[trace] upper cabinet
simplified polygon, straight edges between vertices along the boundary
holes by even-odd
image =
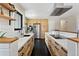
[[[10,3],[0,3],[0,18],[4,18],[9,20],[13,20],[15,18],[12,17],[12,13],[16,11],[14,5]]]

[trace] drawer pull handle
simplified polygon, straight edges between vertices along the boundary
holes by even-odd
[[[62,46],[61,48],[66,54],[67,52]]]
[[[21,56],[25,55],[24,54],[23,52]]]
[[[58,50],[59,50],[56,46],[54,47]]]
[[[55,43],[58,45],[59,45],[56,41]]]
[[[23,51],[21,50],[25,47],[23,47],[17,52]]]

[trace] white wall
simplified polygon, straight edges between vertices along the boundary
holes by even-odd
[[[65,17],[60,19],[60,21],[64,21],[61,23],[60,24],[60,30],[61,30],[67,31],[76,32],[76,24],[77,26],[76,20],[77,22],[76,16],[72,15],[74,16]]]
[[[77,17],[73,15],[73,16],[69,16],[69,17],[50,16],[50,17],[48,17],[48,28],[49,30],[48,31],[53,31],[53,30],[58,29],[58,30],[71,31],[71,32],[76,32],[77,31],[77,25],[79,25],[79,16]],[[63,23],[61,24],[61,20]],[[78,21],[77,21],[78,20]],[[78,27],[79,27],[79,26]]]
[[[7,35],[5,36],[12,35],[12,34],[16,36],[16,35],[19,35],[19,31],[16,31],[16,33],[14,33],[15,31],[14,31],[14,26],[12,21],[12,25],[9,25],[9,21],[7,19],[4,19],[4,18],[0,18],[0,31],[4,31],[7,32]],[[21,8],[21,6],[18,5],[18,4],[14,4],[17,11],[18,10],[23,15],[23,26],[24,26],[24,20],[25,20],[25,10]],[[13,34],[14,33],[14,34]]]
[[[16,10],[22,14],[23,16],[23,26],[24,26],[25,14],[25,10],[20,4],[16,3],[14,3]]]
[[[25,15],[25,10],[20,4],[16,3],[14,3],[16,10],[22,14],[23,16],[23,22],[22,20],[23,25],[21,26],[23,26],[22,30],[18,31],[16,31],[18,36],[19,34],[20,36],[21,32],[24,32],[24,28],[25,24],[24,25]]]
[[[79,15],[75,16],[77,17],[77,22],[76,31],[79,31]]]
[[[49,17],[48,18],[48,31],[52,31],[56,29],[59,29],[59,23],[60,25],[59,21],[59,17],[57,16],[51,16]]]
[[[0,31],[6,31],[4,32],[9,31],[11,30],[12,32],[13,30],[12,26],[9,25],[9,21],[6,19],[0,18]]]
[[[54,17],[56,16],[49,17],[49,31],[51,31],[55,29],[56,28],[60,30],[71,31],[76,32],[77,30],[78,28],[79,30],[79,3],[72,3],[68,4],[65,5],[72,5],[72,9],[71,9],[60,16],[58,17]],[[61,25],[60,21],[61,22],[60,20],[63,20],[63,24]],[[55,25],[55,22],[59,22],[57,23]],[[59,20],[58,21],[58,19],[59,19]],[[65,24],[65,22],[66,22],[66,23]],[[60,24],[59,25],[59,23],[60,23]],[[62,27],[61,28],[61,26],[62,26]]]

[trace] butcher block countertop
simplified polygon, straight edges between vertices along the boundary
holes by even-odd
[[[71,40],[75,42],[79,43],[79,38],[69,38],[69,40]]]
[[[0,38],[0,43],[11,43],[17,40],[16,38],[12,38],[2,37],[4,38]]]

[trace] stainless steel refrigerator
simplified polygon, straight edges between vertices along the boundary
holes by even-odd
[[[41,38],[41,24],[39,23],[35,23],[33,24],[34,30],[34,34],[35,38]]]

